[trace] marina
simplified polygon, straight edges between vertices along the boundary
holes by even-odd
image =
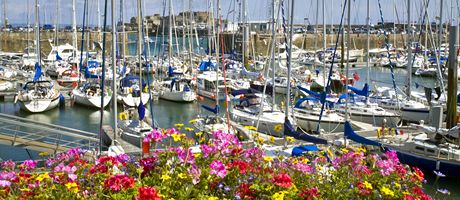
[[[138,193],[126,194],[131,198],[142,196],[141,190],[160,191],[164,198],[265,198],[266,193],[275,199],[327,198],[333,190],[323,181],[314,180],[311,187],[300,181],[307,176],[330,179],[324,175],[336,170],[336,180],[346,180],[343,198],[434,199],[459,199],[460,157],[460,131],[458,55],[459,28],[453,13],[445,14],[446,3],[406,0],[403,6],[390,9],[397,21],[388,20],[388,5],[382,6],[380,0],[354,1],[344,0],[334,9],[338,14],[327,16],[329,9],[324,1],[311,1],[310,10],[315,6],[316,16],[298,12],[297,3],[305,7],[306,3],[293,0],[275,0],[262,3],[269,14],[266,22],[250,21],[248,16],[256,2],[205,0],[206,9],[193,9],[193,2],[166,0],[161,4],[163,14],[149,13],[147,1],[109,0],[102,1],[74,0],[64,3],[71,9],[64,23],[60,18],[61,0],[53,2],[54,24],[50,26],[48,17],[40,18],[52,3],[36,0],[27,2],[27,27],[11,24],[5,14],[0,39],[0,155],[2,174],[16,171],[7,167],[13,163],[22,163],[19,168],[32,171],[31,163],[59,171],[67,162],[95,162],[89,173],[78,170],[68,171],[68,179],[61,184],[75,193],[67,198],[101,198],[104,194],[117,195],[120,189],[107,189],[110,179],[125,176],[124,180],[137,180],[140,185],[129,184],[119,187],[138,188]],[[70,184],[87,184],[87,180],[75,181],[74,175],[90,177],[92,173],[105,173],[113,170],[113,176],[101,180],[106,189],[88,194]],[[277,191],[248,186],[257,183],[247,179],[246,169],[260,182],[273,179]],[[171,175],[190,182],[188,186],[169,182]],[[226,176],[245,179],[238,185],[225,179]],[[352,12],[364,16],[363,20],[352,22]],[[11,192],[0,184],[0,198]],[[128,166],[139,166],[138,179]],[[206,175],[215,182],[199,185]],[[0,177],[0,183],[16,184],[13,180]],[[109,160],[115,168],[98,166]],[[430,22],[434,9],[438,9],[435,21]],[[222,5],[234,8],[232,12],[222,10]],[[299,192],[292,189],[291,184],[298,184]],[[298,18],[306,14],[303,24]],[[400,21],[397,11],[406,19]],[[19,41],[24,35],[28,42]],[[37,177],[38,183],[47,179]],[[145,184],[151,179],[153,186]]]

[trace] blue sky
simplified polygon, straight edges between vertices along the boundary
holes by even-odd
[[[71,24],[71,4],[72,0],[60,0],[60,15],[57,16],[56,3],[59,0],[40,0],[40,12],[41,23],[54,23],[55,17],[59,16],[59,20],[61,24]],[[2,0],[6,2],[6,14],[11,24],[26,24],[28,12],[30,24],[34,22],[34,8],[35,0]],[[316,0],[295,0],[295,23],[305,23],[316,24],[317,9]],[[400,22],[406,22],[407,16],[407,11],[406,0],[380,0],[385,21],[399,21],[395,13],[396,8]],[[265,20],[269,18],[271,0],[248,0],[249,8],[248,12],[249,20]],[[324,0],[326,4],[326,23],[337,23],[340,21],[341,7],[345,0]],[[354,24],[364,24],[366,19],[366,7],[367,0],[352,0],[351,22]],[[223,18],[237,19],[238,7],[235,12],[232,12],[234,2],[240,3],[243,0],[221,0]],[[144,4],[145,15],[152,15],[156,13],[162,13],[163,7],[162,0],[143,0]],[[453,12],[453,16],[457,16],[458,5],[458,1],[454,0],[444,0],[444,13],[443,17],[444,21],[451,19],[451,11]],[[126,20],[135,15],[136,16],[137,0],[125,0],[124,10]],[[377,0],[370,0],[371,23],[375,24],[380,21],[379,10]],[[424,0],[411,0],[411,17],[414,21],[419,19],[421,5]],[[430,21],[435,20],[435,16],[439,16],[440,0],[431,0],[429,8],[429,17]],[[89,13],[90,24],[97,24],[97,0],[89,0],[90,14]],[[172,0],[175,13],[187,10],[190,0]],[[207,0],[192,0],[192,6],[194,11],[205,11],[207,7]],[[81,24],[82,20],[83,6],[83,0],[77,0],[77,23]],[[318,22],[322,23],[322,8],[320,2]],[[99,0],[101,13],[103,15],[103,7],[105,0]],[[1,17],[3,20],[3,7],[0,11],[2,13]],[[119,7],[119,0],[116,0],[117,7]],[[308,17],[308,21],[304,20]],[[110,18],[108,22],[110,25]]]

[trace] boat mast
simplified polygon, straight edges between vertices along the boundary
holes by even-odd
[[[142,70],[143,72],[142,63],[142,52],[141,54],[142,48],[142,26],[143,20],[141,17],[141,0],[137,0],[137,16],[138,20],[137,22],[138,28],[137,26],[138,34],[137,47],[138,47],[137,51],[138,57],[139,66],[139,70],[140,76],[139,74],[140,86],[140,93],[142,94],[143,87],[142,84]],[[139,96],[142,97],[142,95]],[[144,103],[143,101],[142,103]]]
[[[73,49],[73,60],[75,63],[77,56],[77,36],[76,19],[76,0],[72,0],[72,29],[73,35],[72,33]],[[77,69],[79,68],[78,66]]]
[[[411,20],[410,16],[411,6],[411,1],[409,0],[407,0],[407,13],[408,33],[408,43],[407,47],[408,55],[407,61],[408,59],[407,68],[407,73],[408,73],[406,85],[406,98],[409,99],[410,99],[411,93],[412,73],[412,47],[411,49],[412,41],[412,28],[410,20]]]
[[[172,38],[173,34],[172,33],[172,14],[173,16],[172,9],[172,0],[169,0],[169,29],[168,46],[168,55],[169,67],[172,67],[172,62],[171,64],[172,58],[172,53],[173,49]]]
[[[40,32],[39,19],[39,9],[40,5],[39,4],[39,0],[35,0],[36,7],[35,14],[35,30],[36,46],[37,62],[40,66],[41,62],[40,45],[40,35],[39,30]]]
[[[99,40],[98,42],[102,41],[101,28],[101,21],[100,16],[101,18],[100,9],[100,0],[97,0],[97,18],[98,34]]]
[[[242,55],[242,59],[243,67],[246,67],[247,62],[248,64],[248,59],[247,55],[249,55],[249,40],[248,42],[249,35],[249,31],[247,21],[247,1],[245,0],[243,0],[242,10],[243,16],[243,20],[242,18],[243,24],[242,23],[243,29],[243,36]]]
[[[216,94],[215,98],[216,104],[216,108],[219,104],[219,95],[218,97],[219,91],[219,57],[220,39],[219,41],[220,33],[220,23],[217,23],[217,34],[215,46],[216,48],[216,88]],[[217,18],[215,19],[220,19],[220,0],[217,0]],[[227,101],[227,96],[225,96],[225,101]],[[214,16],[212,19],[214,25]],[[222,66],[223,70],[225,70],[224,67],[225,66]],[[225,82],[224,84],[226,84]],[[227,108],[228,110],[228,107]]]
[[[189,23],[188,36],[189,54],[189,68],[190,74],[192,74],[193,66],[193,55],[192,55],[194,51],[193,50],[193,16],[194,14],[192,10],[192,5],[193,1],[191,0],[189,0]],[[185,18],[185,15],[184,16]]]
[[[323,25],[323,75],[324,87],[324,91],[327,92],[326,90],[327,86],[326,73],[326,52],[327,44],[326,31],[326,23],[325,18],[326,20],[325,7],[325,1],[327,0],[323,0],[322,3],[322,13],[323,17],[322,21]]]
[[[112,20],[112,77],[113,81],[112,98],[113,111],[114,129],[114,140],[116,139],[117,133],[117,119],[118,121],[117,115],[118,117],[117,110],[117,91],[116,70],[116,50],[117,40],[116,42],[117,37],[116,36],[117,32],[115,18],[115,1],[117,0],[112,0],[111,5],[112,3],[112,10],[111,14]],[[104,73],[106,72],[101,72]]]
[[[58,32],[59,28],[58,27],[59,23],[60,11],[59,6],[60,8],[60,0],[56,0],[56,10],[55,27],[55,31],[54,42],[54,46],[57,46],[58,44]]]
[[[272,82],[273,80],[272,89],[272,112],[274,109],[274,105],[276,105],[275,96],[275,81],[274,83],[275,77],[275,55],[276,35],[276,19],[279,12],[276,12],[276,6],[278,2],[277,0],[273,0],[272,15],[272,35],[271,54],[271,59],[270,63],[272,71]]]
[[[366,27],[367,31],[366,32],[366,42],[367,50],[366,59],[367,77],[366,81],[369,85],[370,83],[370,69],[369,67],[370,55],[369,51],[370,47],[370,0],[367,0],[367,10]]]
[[[124,61],[125,63],[126,51],[126,36],[125,25],[124,20],[125,22],[124,15],[124,0],[120,0],[120,19],[122,30],[122,41],[121,48],[122,46],[121,54]],[[121,64],[124,66],[124,63]]]
[[[288,69],[287,76],[287,90],[286,101],[285,114],[285,118],[287,121],[289,116],[290,100],[290,89],[291,85],[290,81],[291,75],[291,70],[292,52],[293,34],[293,30],[294,10],[294,0],[292,0],[291,4],[290,15],[291,13],[290,19],[289,42],[289,47],[287,65],[287,71]]]
[[[345,121],[347,121],[349,120],[348,113],[348,105],[349,101],[348,86],[349,68],[350,64],[349,62],[350,50],[350,42],[351,36],[350,38],[351,24],[351,19],[350,21],[351,15],[351,5],[352,1],[348,1],[348,5],[347,20],[347,44],[347,53],[346,60],[347,58],[345,73],[346,80],[345,81],[345,93],[347,94],[347,98],[345,104]],[[344,134],[344,140],[346,146],[346,137]],[[342,63],[343,61],[343,56],[342,58]],[[342,33],[343,35],[343,31],[342,29]],[[343,48],[342,51],[343,52],[344,52]]]

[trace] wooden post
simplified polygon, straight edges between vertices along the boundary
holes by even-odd
[[[449,46],[448,69],[448,77],[447,110],[447,121],[446,128],[451,128],[457,125],[457,92],[458,88],[457,83],[457,49],[458,43],[457,39],[458,31],[458,24],[455,22],[450,25],[449,31]]]

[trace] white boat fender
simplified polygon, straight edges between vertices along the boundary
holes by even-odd
[[[440,162],[438,159],[436,162],[436,171],[439,171],[440,167]]]
[[[18,100],[18,94],[15,94],[14,97],[14,103],[16,104]]]

